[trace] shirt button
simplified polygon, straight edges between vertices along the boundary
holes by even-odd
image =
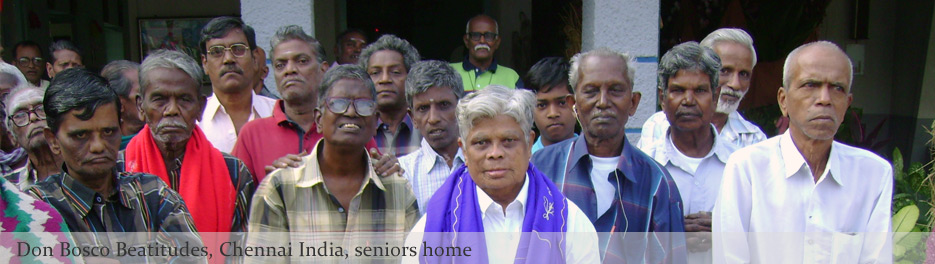
[[[810,239],[806,242],[809,242],[807,243],[811,245],[814,244],[814,240]]]
[[[342,212],[341,213],[345,212],[345,209],[341,207],[339,207],[338,210],[338,212]]]
[[[103,202],[102,201],[101,196],[100,198],[99,196],[95,198],[95,201],[99,203]]]

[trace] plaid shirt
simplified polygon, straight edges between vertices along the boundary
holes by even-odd
[[[103,195],[77,181],[67,173],[67,169],[63,168],[63,173],[54,175],[30,188],[28,193],[48,203],[61,213],[68,227],[73,233],[76,244],[84,246],[104,246],[117,249],[117,241],[112,241],[111,232],[148,232],[146,241],[129,241],[129,243],[145,243],[177,248],[181,246],[201,247],[202,243],[187,208],[179,195],[168,187],[156,176],[150,174],[119,172],[115,167],[114,187],[109,194]],[[172,257],[152,257],[146,261],[161,263],[175,261]],[[139,258],[125,261],[140,262]]]
[[[611,208],[602,215],[597,215],[597,200],[590,174],[592,163],[589,155],[585,136],[581,136],[576,139],[563,141],[544,148],[533,155],[532,163],[552,179],[568,198],[581,208],[594,224],[597,232],[611,232],[600,235],[600,248],[603,260],[612,262],[681,263],[685,261],[685,244],[684,237],[675,233],[657,234],[658,241],[635,241],[639,239],[616,239],[626,234],[614,234],[614,232],[684,232],[684,223],[681,200],[676,184],[666,170],[654,160],[624,139],[622,152],[615,172],[605,176],[616,188]],[[661,246],[661,248],[648,248],[654,246]],[[622,240],[625,246],[618,244]],[[636,245],[632,242],[643,242]]]
[[[336,246],[361,245],[368,243],[359,240],[390,241],[384,238],[394,239],[401,243],[403,232],[409,231],[416,221],[419,213],[416,200],[406,179],[402,177],[379,178],[372,168],[370,158],[366,158],[368,174],[356,195],[351,199],[349,208],[343,207],[325,185],[318,161],[319,150],[323,142],[319,141],[311,154],[303,158],[302,167],[281,169],[272,172],[261,182],[251,205],[247,241],[246,246],[263,246],[300,244],[294,241],[317,241],[320,246],[322,238]],[[277,262],[288,262],[284,257],[262,259],[258,258],[247,258],[248,262],[264,263]],[[296,253],[292,261],[307,262],[308,258],[302,258]],[[372,232],[389,232],[377,234],[381,238],[375,237]]]
[[[414,127],[410,117],[407,113],[394,134],[389,131],[389,125],[380,120],[378,121],[377,132],[374,137],[380,152],[384,154],[393,154],[398,158],[410,153],[417,151],[420,147],[420,143],[422,138],[420,133]]]
[[[7,173],[3,176],[6,180],[15,185],[21,190],[25,191],[37,183],[37,173],[35,169],[33,169],[29,161],[26,165]]]
[[[222,152],[229,176],[236,192],[236,199],[231,228],[231,232],[246,232],[249,203],[252,198],[256,188],[253,178],[248,169],[242,161],[235,157],[227,153]],[[173,169],[168,171],[170,182],[168,183],[170,188],[177,191],[179,188],[181,170],[184,154],[175,160],[173,164]],[[121,151],[118,155],[117,168],[125,169],[125,152]]]
[[[449,167],[444,158],[435,152],[425,139],[421,139],[421,149],[400,158],[398,161],[404,171],[404,175],[410,183],[418,202],[420,214],[424,214],[428,203],[432,196],[444,183],[453,171],[464,164],[464,158],[462,150],[459,148],[457,154],[453,157],[452,166]]]

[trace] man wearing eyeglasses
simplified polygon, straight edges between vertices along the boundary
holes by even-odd
[[[468,54],[462,62],[451,63],[451,66],[457,70],[462,77],[465,91],[469,92],[480,89],[492,84],[496,84],[514,88],[523,86],[519,75],[512,69],[498,64],[494,57],[495,53],[499,46],[501,40],[498,34],[498,25],[497,21],[490,17],[485,15],[479,15],[472,18],[468,21],[463,39]]]
[[[21,190],[25,190],[49,176],[60,172],[62,163],[61,157],[52,153],[47,140],[43,135],[43,131],[47,126],[46,117],[43,105],[43,90],[30,86],[15,91],[9,95],[5,103],[5,110],[9,115],[4,122],[9,129],[14,140],[17,144],[25,149],[29,160],[26,165],[4,176],[9,181],[16,185]]]
[[[262,58],[257,48],[254,29],[239,19],[231,17],[219,17],[213,19],[202,29],[200,45],[202,52],[202,66],[212,82],[213,95],[208,97],[205,109],[198,124],[202,128],[208,139],[216,148],[225,153],[230,153],[233,149],[240,131],[244,124],[252,120],[271,116],[276,100],[257,95],[253,88],[258,72],[256,60]]]
[[[14,51],[15,55],[11,63],[15,65],[23,74],[30,83],[44,90],[49,84],[49,80],[43,80],[42,77],[45,73],[44,63],[45,61],[42,56],[40,46],[35,42],[26,40],[18,43],[14,46]]]
[[[287,245],[290,239],[282,236],[283,232],[315,232],[319,234],[330,232],[405,232],[411,228],[419,214],[415,198],[405,177],[378,177],[372,166],[365,144],[370,141],[376,132],[377,120],[376,90],[370,77],[364,69],[355,65],[340,65],[325,73],[318,95],[318,108],[314,109],[317,128],[321,130],[324,137],[317,143],[309,155],[302,158],[303,165],[296,168],[287,168],[274,171],[265,178],[258,188],[251,205],[247,246],[264,246]],[[276,259],[254,259],[259,263],[286,261],[280,257]],[[334,246],[345,246],[341,241],[333,241]]]

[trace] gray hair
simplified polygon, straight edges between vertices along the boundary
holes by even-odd
[[[485,118],[494,118],[495,116],[503,114],[514,118],[520,125],[524,133],[523,140],[529,144],[533,144],[529,140],[529,134],[532,129],[533,123],[533,110],[535,105],[536,97],[531,91],[523,89],[513,89],[500,85],[489,85],[483,89],[469,94],[460,101],[457,107],[457,117],[460,133],[461,140],[466,140],[469,133],[473,128],[474,124],[478,119]]]
[[[118,96],[126,98],[129,96],[130,90],[132,85],[130,80],[124,76],[123,72],[127,70],[133,70],[138,72],[140,68],[140,64],[126,60],[117,60],[111,62],[104,66],[101,73],[102,77],[108,80],[112,89],[116,92]]]
[[[305,42],[312,47],[312,51],[316,52],[315,56],[319,64],[320,63],[324,62],[325,50],[317,39],[305,33],[302,27],[295,25],[287,25],[279,28],[270,40],[271,49],[268,56],[272,61],[276,47],[279,43],[291,40],[299,40]]]
[[[718,87],[718,79],[721,66],[720,58],[713,50],[707,47],[703,47],[696,42],[690,41],[675,46],[663,55],[660,60],[658,66],[658,84],[663,93],[667,92],[668,84],[669,79],[675,76],[679,70],[694,71],[696,70],[708,75],[712,91]]]
[[[19,69],[15,66],[4,62],[0,62],[0,74],[5,75],[11,79],[14,82],[12,86],[15,89],[19,87],[23,87],[29,85],[29,83],[25,77]]]
[[[488,18],[494,22],[495,26],[496,33],[500,34],[499,33],[499,25],[498,21],[489,16],[482,14],[475,16],[468,20],[466,24],[465,30],[465,34],[468,34],[470,30],[470,23],[476,19],[484,17]]]
[[[362,82],[369,90],[371,95],[371,99],[376,100],[376,92],[374,84],[366,70],[357,65],[347,64],[349,65],[339,65],[328,70],[323,77],[319,90],[318,99],[319,107],[324,107],[326,100],[325,100],[328,93],[334,85],[334,84],[343,79],[358,80]]]
[[[714,49],[714,45],[720,42],[732,42],[746,46],[750,51],[752,55],[751,60],[751,67],[755,67],[757,60],[757,54],[753,44],[753,38],[745,31],[738,28],[722,28],[714,31],[707,35],[700,43],[702,46]]]
[[[146,77],[149,72],[157,68],[172,69],[178,69],[186,73],[200,87],[204,74],[199,64],[189,56],[178,51],[170,50],[156,50],[148,55],[143,62],[139,73],[140,83],[140,95],[145,94],[145,90],[149,85],[150,80]]]
[[[413,97],[426,91],[432,87],[448,87],[454,94],[457,99],[463,98],[464,94],[463,81],[460,75],[446,62],[435,60],[428,60],[418,62],[413,66],[411,71],[408,75],[405,83],[406,91],[406,99],[412,107]]]
[[[623,61],[626,67],[626,71],[625,75],[632,88],[634,82],[635,70],[632,64],[632,59],[628,54],[615,51],[605,47],[599,47],[599,48],[586,52],[578,53],[570,59],[571,67],[569,70],[569,84],[572,89],[576,89],[580,75],[579,68],[581,61],[590,56],[597,56],[617,58]]]
[[[4,111],[10,117],[16,109],[18,103],[23,102],[29,102],[35,100],[41,104],[43,102],[44,92],[43,90],[30,84],[31,85],[25,85],[14,89],[7,97],[4,101]],[[6,118],[4,121],[5,126],[9,129],[11,136],[12,134],[15,140],[17,136],[14,129],[15,126],[11,118]]]
[[[420,56],[416,48],[407,41],[391,34],[387,34],[382,36],[375,42],[366,47],[361,53],[358,64],[361,68],[365,69],[369,68],[369,60],[372,55],[378,51],[385,50],[390,50],[395,51],[401,54],[403,58],[404,65],[408,73],[414,64],[420,60]]]
[[[81,52],[79,48],[74,44],[71,41],[62,39],[53,43],[49,46],[50,52],[50,56],[53,56],[51,62],[54,63],[58,60],[57,59],[54,54],[57,51],[64,50],[68,50],[72,51],[81,56]]]
[[[790,69],[792,62],[793,58],[797,57],[798,53],[807,48],[812,46],[816,46],[823,47],[835,50],[841,53],[847,59],[848,67],[849,86],[852,86],[853,82],[853,65],[851,60],[842,49],[835,44],[831,42],[827,41],[817,41],[802,45],[798,47],[788,54],[785,60],[783,68],[782,77],[782,85],[787,91],[791,83],[791,77]],[[848,87],[848,91],[850,94],[850,87]]]

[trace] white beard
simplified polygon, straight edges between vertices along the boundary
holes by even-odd
[[[734,90],[727,86],[723,86],[719,95],[716,110],[717,113],[730,114],[736,111],[740,104],[746,92],[744,91]],[[726,94],[733,95],[739,98],[733,102],[729,102],[720,98],[720,96]]]

